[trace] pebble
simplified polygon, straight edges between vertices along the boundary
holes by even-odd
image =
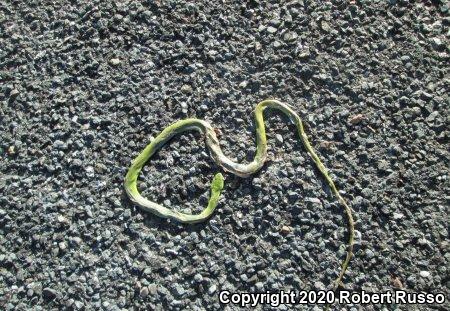
[[[193,91],[192,87],[189,85],[186,84],[181,87],[181,92],[185,94],[191,94]]]
[[[298,36],[295,32],[287,32],[289,33],[285,33],[283,37],[284,41],[291,42],[297,40]]]
[[[282,144],[284,140],[283,139],[282,135],[281,134],[277,134],[276,133],[275,138],[277,142],[277,143]]]
[[[325,290],[326,288],[326,287],[323,282],[317,281],[315,282],[314,283],[314,288],[317,290]]]
[[[268,27],[267,28],[267,32],[271,34],[273,34],[277,32],[277,28],[270,26]]]
[[[180,298],[184,296],[186,292],[182,286],[178,284],[175,284],[174,287],[174,291],[176,296]]]
[[[444,47],[445,46],[442,41],[442,40],[436,37],[432,38],[431,39],[432,44],[435,48],[436,49],[440,49]]]
[[[14,90],[11,90],[9,96],[10,94],[10,98],[14,98],[17,97],[20,93],[20,91],[16,89],[12,89]]]
[[[292,230],[293,229],[289,226],[284,225],[283,227],[282,225],[281,232],[281,233],[287,235],[285,234],[289,234]]]
[[[208,290],[208,293],[211,295],[215,293],[217,289],[217,286],[214,284],[210,286]]]
[[[365,119],[366,119],[365,115],[361,114],[357,114],[355,115],[351,117],[350,116],[349,122],[350,124],[355,125],[359,124],[360,123]]]
[[[51,288],[47,287],[43,289],[42,292],[43,297],[47,299],[53,299],[57,297],[57,291]]]
[[[110,64],[114,66],[116,66],[120,64],[121,64],[121,60],[117,58],[113,58],[111,59],[110,60]]]
[[[16,150],[15,146],[10,146],[9,148],[8,146],[7,153],[10,155],[14,155],[16,154]]]
[[[331,28],[328,22],[324,21],[322,21],[321,24],[321,29],[326,32],[327,32],[327,33],[331,31]]]
[[[428,271],[420,271],[420,273],[419,273],[421,277],[425,278],[429,278],[431,275],[432,274]]]
[[[262,282],[259,282],[255,283],[255,285],[256,289],[260,292],[263,291],[264,287],[264,283]]]
[[[203,280],[203,279],[202,275],[197,273],[194,277],[194,281],[197,283],[201,283]]]
[[[239,87],[243,88],[247,87],[248,83],[247,81],[242,81],[239,85]]]
[[[369,259],[371,259],[375,257],[375,254],[372,250],[368,249],[365,251],[365,256]]]
[[[149,292],[149,291],[148,287],[143,287],[140,291],[140,295],[142,298],[146,298],[148,296]]]
[[[393,214],[393,218],[396,220],[402,219],[404,216],[404,214],[400,213],[398,213],[394,212]]]
[[[148,284],[148,288],[147,286],[149,294],[153,296],[156,295],[157,291],[158,288],[156,284],[150,284],[149,286]]]
[[[320,199],[318,198],[311,197],[307,197],[303,200],[306,202],[315,203],[313,204],[318,204],[322,205],[322,203]]]

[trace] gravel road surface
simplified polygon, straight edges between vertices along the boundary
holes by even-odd
[[[225,173],[225,189],[215,214],[204,224],[182,225],[145,213],[130,203],[121,184],[131,160],[167,125],[189,116],[207,120],[217,128],[225,153],[239,161],[251,160],[255,150],[252,109],[262,99],[275,98],[291,105],[303,117],[310,139],[355,213],[357,235],[354,255],[344,281],[345,290],[374,292],[398,289],[414,292],[423,291],[450,295],[449,182],[449,6],[447,1],[307,1],[7,1],[0,3],[0,310],[222,310],[218,297],[219,291],[250,292],[330,289],[343,258],[347,239],[346,217],[297,138],[293,126],[279,112],[266,112],[270,161],[254,176],[244,179]],[[210,182],[218,168],[209,156],[200,134],[180,135],[153,157],[140,175],[140,189],[146,197],[179,210],[197,212],[207,203]],[[409,306],[353,305],[333,305],[334,310],[449,310],[443,305]],[[299,310],[322,310],[321,305],[297,306]],[[276,310],[289,310],[293,306],[281,306]]]

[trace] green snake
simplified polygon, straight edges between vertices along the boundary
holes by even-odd
[[[354,235],[354,223],[351,209],[338,191],[326,168],[321,161],[312,147],[306,134],[301,118],[287,105],[277,100],[269,99],[259,103],[254,110],[256,133],[256,153],[253,161],[247,164],[237,163],[228,158],[222,151],[214,129],[206,122],[199,119],[191,118],[178,121],[167,127],[139,154],[132,163],[126,175],[124,183],[126,193],[133,202],[144,210],[165,218],[170,218],[180,222],[189,224],[201,222],[209,218],[217,206],[220,194],[224,186],[224,177],[220,172],[214,176],[211,186],[211,193],[208,205],[201,213],[194,215],[182,213],[163,206],[142,197],[137,188],[137,179],[140,172],[147,160],[168,142],[173,136],[189,130],[197,130],[204,135],[206,144],[213,159],[225,171],[241,177],[248,177],[262,168],[267,157],[267,143],[263,113],[265,108],[279,110],[285,114],[295,125],[301,140],[306,150],[338,200],[343,207],[347,217],[349,236],[346,257],[342,264],[341,270],[334,284],[334,291],[340,285],[353,253]]]

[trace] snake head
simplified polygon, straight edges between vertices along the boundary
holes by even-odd
[[[224,178],[222,174],[221,173],[217,173],[214,177],[211,186],[211,188],[213,192],[219,192],[223,189],[224,185]]]

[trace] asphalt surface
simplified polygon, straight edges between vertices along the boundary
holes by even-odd
[[[354,212],[357,234],[355,253],[344,281],[344,288],[353,291],[381,291],[403,289],[409,292],[443,292],[449,300],[449,133],[449,7],[446,1],[292,1],[281,4],[276,1],[138,1],[5,1],[0,4],[0,308],[4,310],[220,310],[219,291],[250,292],[330,289],[345,253],[347,225],[341,206],[337,203],[296,136],[294,127],[280,113],[266,112],[270,160],[259,173],[245,180],[225,173],[225,190],[216,211],[209,221],[195,225],[181,225],[144,212],[130,203],[121,184],[131,160],[167,125],[189,116],[207,120],[217,129],[225,153],[239,161],[251,160],[255,150],[252,109],[262,99],[275,98],[291,105],[303,117],[309,137]],[[139,187],[147,198],[183,211],[199,212],[207,202],[210,180],[219,169],[210,158],[200,135],[193,133],[178,136],[151,159],[141,175]],[[334,305],[335,310],[448,310],[445,305],[403,306],[359,305]],[[295,306],[302,310],[322,310],[321,305]],[[293,306],[281,306],[276,310],[289,310]]]

